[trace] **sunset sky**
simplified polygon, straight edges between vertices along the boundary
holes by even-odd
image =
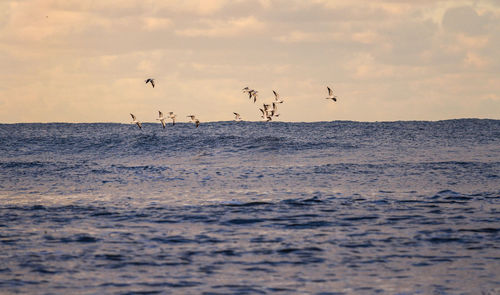
[[[350,120],[363,121],[436,120],[456,118],[485,118],[500,119],[500,1],[372,0],[339,1],[335,0],[222,0],[204,1],[178,0],[166,1],[132,0],[4,0],[0,2],[0,123],[31,122],[130,122],[129,113],[134,113],[140,121],[154,122],[158,111],[174,111],[182,121],[187,121],[186,115],[195,114],[203,121],[232,121],[232,112],[239,112],[245,120],[260,120],[259,106],[273,97],[272,90],[277,90],[286,101],[280,107],[280,121],[317,121]],[[258,90],[260,105],[251,102],[241,90],[245,86]],[[337,103],[327,100],[326,86],[331,86],[340,99]],[[151,76],[158,83],[154,89],[143,81]]]

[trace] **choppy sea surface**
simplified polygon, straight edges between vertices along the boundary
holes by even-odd
[[[500,120],[461,119],[432,122],[381,122],[367,123],[342,121],[311,123],[219,122],[201,124],[198,129],[192,124],[182,123],[162,129],[160,124],[145,124],[142,131],[132,124],[0,124],[0,293],[49,294],[500,294]]]

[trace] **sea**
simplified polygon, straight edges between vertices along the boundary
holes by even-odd
[[[500,294],[500,120],[478,119],[460,119],[439,121],[363,122],[342,121],[303,123],[277,122],[204,122],[197,128],[188,122],[163,127],[158,123],[145,123],[142,130],[133,124],[102,123],[71,124],[59,123],[0,124],[0,294],[400,294]]]

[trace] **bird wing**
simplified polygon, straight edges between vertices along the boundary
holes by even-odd
[[[332,91],[329,86],[328,88],[327,86],[328,92],[328,93],[330,96],[333,95]]]
[[[197,129],[200,124],[199,120],[197,120],[195,121],[196,127]]]
[[[275,96],[275,100],[278,100],[279,98],[279,96],[277,92],[273,90],[273,92]]]
[[[136,120],[136,118],[131,112],[130,114],[133,120]]]
[[[150,81],[153,88],[155,87],[155,83],[153,79]]]

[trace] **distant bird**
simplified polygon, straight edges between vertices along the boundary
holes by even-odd
[[[195,119],[195,115],[187,115],[189,116],[186,116],[190,118],[192,122],[195,122],[196,118]]]
[[[155,79],[151,78],[149,78],[145,80],[146,85],[147,83],[151,83],[151,84],[154,89],[155,85]]]
[[[258,94],[258,91],[252,90],[249,93],[249,98],[251,99],[253,97],[254,104],[256,102]]]
[[[273,89],[273,93],[275,97],[275,102],[279,103],[283,103],[284,101],[281,99],[280,98],[279,94],[274,90]]]
[[[337,101],[337,97],[333,94],[333,91],[329,88],[331,87],[327,87],[328,93],[328,97],[325,98],[327,99],[331,99],[336,102]]]
[[[242,119],[239,113],[234,112],[232,113],[236,116],[235,117],[234,121],[241,121]]]
[[[163,127],[164,129],[166,124],[165,122],[165,118],[166,119],[163,115],[161,111],[158,111],[159,115],[159,118],[155,120],[159,120],[161,123]]]
[[[276,103],[274,101],[272,104],[273,108],[272,109],[272,115],[276,117],[278,117],[281,115],[277,113],[278,109],[278,107]]]
[[[169,112],[169,116],[168,118],[172,119],[172,125],[175,125],[175,120],[176,116],[173,112]]]
[[[253,89],[248,88],[250,87],[246,87],[242,89],[243,93],[248,93],[249,97],[249,99],[253,99],[255,104],[257,98],[257,93],[259,92]]]
[[[137,124],[137,126],[141,129],[142,129],[142,125],[141,122],[138,121],[135,116],[131,113],[130,114],[133,120],[131,123]]]
[[[272,115],[270,115],[268,111],[261,108],[258,109],[262,112],[262,114],[261,118],[265,119],[267,121],[271,121],[272,119]]]

